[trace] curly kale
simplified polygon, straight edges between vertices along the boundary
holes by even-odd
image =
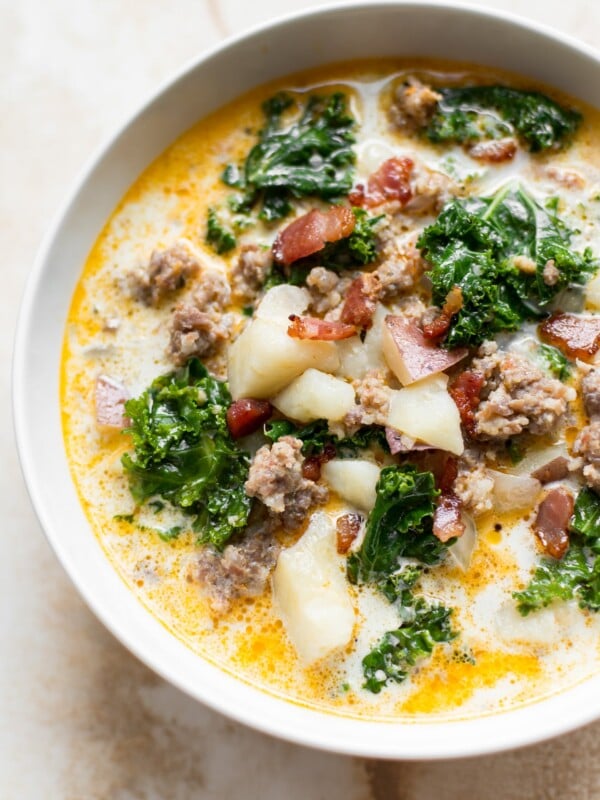
[[[139,505],[156,496],[195,516],[194,529],[201,532],[201,540],[221,547],[233,534],[246,526],[252,502],[243,491],[249,468],[249,455],[234,442],[227,427],[226,414],[231,398],[226,384],[210,376],[204,366],[196,359],[191,359],[185,367],[159,377],[138,397],[126,401],[126,412],[132,423],[124,432],[130,434],[135,454],[125,453],[121,460],[128,476],[133,497]]]
[[[223,175],[224,182],[244,191],[238,203],[238,210],[247,210],[258,204],[261,218],[268,221],[280,219],[292,211],[291,199],[310,196],[331,200],[347,195],[352,186],[356,156],[353,149],[356,121],[349,111],[346,96],[339,91],[328,96],[311,96],[289,124],[285,117],[298,109],[299,103],[288,93],[280,93],[263,103],[265,123],[256,143],[249,152],[244,163],[240,168],[229,164]]]
[[[595,612],[600,611],[600,496],[588,489],[584,489],[578,495],[570,525],[571,531],[569,549],[561,560],[544,559],[536,570],[530,583],[523,591],[514,593],[518,609],[523,616],[549,605],[556,600],[566,600],[577,599],[581,607]]]
[[[453,319],[445,342],[445,346],[477,345],[494,333],[515,330],[526,320],[545,316],[547,307],[557,293],[572,283],[584,283],[595,271],[597,265],[589,248],[582,253],[572,250],[570,246],[573,233],[551,209],[543,208],[521,187],[508,186],[489,198],[455,199],[446,204],[436,221],[422,232],[417,244],[431,265],[430,275],[435,305],[442,305],[453,286],[461,287],[463,306]],[[551,286],[544,281],[544,268],[550,261],[558,271],[558,279]]]
[[[425,132],[430,141],[438,143],[449,142],[467,143],[483,139],[493,139],[517,134],[532,153],[558,147],[572,138],[581,121],[581,113],[562,106],[544,94],[534,91],[525,91],[498,85],[435,89],[441,96],[434,113],[427,125]]]
[[[567,380],[571,374],[571,366],[569,361],[565,355],[559,350],[551,345],[541,344],[539,348],[540,353],[546,362],[551,373],[561,381]]]
[[[327,420],[320,419],[303,426],[299,426],[288,420],[275,420],[268,422],[265,426],[265,436],[273,442],[284,436],[294,436],[303,442],[302,453],[306,456],[320,455],[326,447],[331,446],[335,448],[337,457],[346,458],[355,457],[359,452],[372,446],[376,446],[389,453],[389,449],[384,428],[377,426],[363,426],[352,436],[340,438],[330,432]]]
[[[207,217],[206,242],[219,254],[223,254],[234,248],[237,244],[235,236],[220,220],[214,208],[208,208]]]

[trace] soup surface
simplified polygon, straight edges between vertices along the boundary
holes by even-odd
[[[64,434],[72,474],[92,528],[119,574],[150,612],[201,657],[272,694],[340,714],[386,719],[455,718],[496,712],[555,693],[598,672],[600,646],[600,370],[595,368],[600,340],[600,282],[595,277],[600,241],[600,117],[583,103],[513,76],[464,65],[411,61],[337,65],[263,86],[196,124],[147,168],[118,205],[90,253],[73,298],[65,335],[61,382]]]

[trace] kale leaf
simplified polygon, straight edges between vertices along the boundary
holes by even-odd
[[[382,469],[376,489],[376,503],[368,517],[365,536],[360,549],[349,557],[347,566],[349,579],[354,583],[379,581],[398,571],[399,558],[414,558],[427,565],[438,564],[448,547],[433,535],[433,517],[436,499],[440,492],[435,487],[435,480],[432,472],[418,472],[416,467],[412,465],[386,467]]]
[[[284,436],[293,436],[303,441],[302,453],[306,456],[320,455],[324,450],[326,446],[333,446],[336,450],[336,456],[343,458],[350,458],[356,456],[358,452],[375,445],[389,453],[389,449],[384,428],[377,426],[363,426],[352,436],[340,438],[330,432],[327,420],[320,419],[301,427],[288,420],[273,420],[267,423],[264,431],[267,438],[274,442]]]
[[[226,423],[226,411],[232,401],[226,384],[210,376],[198,359],[191,359],[185,367],[159,377],[139,397],[127,400],[126,411],[132,425],[124,431],[131,436],[135,454],[125,453],[121,460],[128,476],[133,497],[140,505],[156,495],[195,516],[194,529],[200,532],[201,540],[221,547],[233,534],[246,526],[252,502],[243,491],[249,468],[249,457],[232,439]]]
[[[456,632],[452,629],[450,621],[452,610],[440,605],[429,605],[421,598],[417,598],[405,611],[410,611],[412,619],[408,620],[399,628],[386,632],[378,643],[362,660],[363,672],[365,679],[364,688],[376,694],[390,681],[399,683],[405,680],[411,669],[418,660],[431,654],[436,644],[449,642],[457,636]]]
[[[547,306],[557,293],[572,283],[584,283],[594,272],[597,265],[588,247],[582,254],[570,249],[572,231],[549,209],[542,208],[522,187],[507,186],[490,198],[453,199],[445,206],[435,222],[423,231],[417,244],[432,266],[430,273],[434,303],[441,306],[454,285],[462,289],[463,306],[453,319],[445,342],[445,346],[477,345],[496,332],[516,330],[526,320],[545,316]],[[558,279],[551,285],[545,283],[543,273],[548,262],[558,270]]]
[[[541,344],[539,348],[541,354],[547,362],[550,372],[561,381],[567,380],[571,374],[571,366],[569,361],[563,353],[551,345]]]
[[[207,220],[206,240],[218,254],[223,254],[229,251],[235,247],[237,242],[233,233],[225,227],[218,217],[215,208],[208,208]]]
[[[279,93],[262,104],[266,122],[259,135],[258,142],[253,146],[241,168],[229,165],[223,174],[223,182],[243,190],[244,194],[238,204],[238,210],[248,210],[256,204],[260,206],[260,218],[269,221],[280,219],[292,211],[291,199],[312,196],[330,200],[347,195],[352,186],[356,156],[352,146],[355,141],[354,129],[357,122],[348,110],[346,96],[339,91],[328,96],[311,96],[292,124],[284,124],[284,116],[297,108],[297,103],[289,94]]]
[[[497,85],[437,89],[441,96],[434,113],[425,130],[427,137],[433,142],[472,142],[483,138],[490,139],[516,134],[525,142],[531,152],[537,152],[560,146],[573,136],[581,121],[581,114],[574,110],[563,107],[544,94],[534,91],[525,91]]]
[[[560,560],[544,559],[537,568],[529,585],[523,591],[514,593],[519,612],[524,616],[534,611],[547,606],[556,600],[578,599],[580,607],[595,611],[600,611],[600,496],[589,489],[584,489],[578,495],[570,525],[571,529],[570,546],[564,557]]]

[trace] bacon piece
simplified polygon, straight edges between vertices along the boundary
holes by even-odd
[[[463,305],[463,299],[462,290],[457,284],[449,291],[441,311],[437,318],[427,324],[423,325],[423,335],[429,339],[437,339],[446,335],[451,325],[452,317],[460,311]]]
[[[414,163],[410,158],[392,157],[384,162],[368,179],[366,189],[364,184],[358,184],[349,196],[351,204],[357,206],[365,206],[371,208],[389,201],[396,200],[405,206],[411,199],[413,194],[410,182]]]
[[[452,493],[453,486],[458,474],[458,459],[452,456],[448,456],[443,467],[441,474],[437,482],[437,486],[443,494],[448,494]]]
[[[273,408],[269,402],[264,400],[249,398],[244,398],[236,401],[231,404],[227,411],[226,418],[228,427],[231,434],[234,439],[249,435],[259,429],[271,416],[273,412]]]
[[[358,535],[362,524],[362,519],[360,515],[355,513],[351,513],[339,517],[336,521],[336,535],[337,553],[342,554],[347,553],[352,544]]]
[[[318,318],[310,317],[302,317],[292,314],[289,318],[291,323],[288,328],[287,332],[290,337],[299,339],[327,341],[336,341],[346,339],[356,335],[357,331],[356,326],[337,321],[329,321]]]
[[[384,320],[383,351],[390,367],[404,386],[408,385],[427,376],[442,372],[458,363],[468,355],[468,350],[464,348],[458,348],[451,350],[446,350],[424,336],[423,332],[416,321],[401,316],[387,315]]]
[[[125,403],[129,398],[129,393],[122,382],[105,374],[101,374],[96,378],[95,393],[95,403],[96,421],[99,426],[120,430],[126,427],[129,423],[125,410]]]
[[[346,298],[341,313],[341,321],[345,323],[354,325],[358,328],[368,330],[372,325],[373,316],[376,308],[376,302],[372,295],[368,291],[365,276],[358,276],[350,285],[346,294]]]
[[[440,495],[438,499],[433,521],[433,534],[442,542],[446,542],[450,539],[462,536],[465,531],[465,524],[462,519],[461,513],[462,509],[462,501],[452,492]]]
[[[513,159],[517,151],[517,143],[511,136],[501,139],[477,142],[468,148],[468,154],[473,158],[488,163],[499,163]]]
[[[556,312],[540,325],[540,336],[546,342],[553,345],[559,349],[567,356],[571,358],[578,358],[589,363],[600,347],[600,317],[582,317],[572,314],[560,312]]]
[[[555,558],[562,558],[569,546],[569,538],[568,533],[570,520],[573,513],[574,505],[573,495],[562,487],[558,487],[550,491],[539,505],[536,518],[533,524],[534,532],[542,545],[545,552]]]
[[[348,237],[354,229],[356,220],[352,210],[346,206],[334,206],[326,212],[314,209],[295,220],[277,235],[272,247],[273,256],[276,261],[286,265],[311,255],[323,249],[326,244]]]
[[[564,479],[569,474],[569,460],[564,456],[558,456],[535,470],[531,473],[531,477],[537,479],[543,484],[549,483],[555,481]]]
[[[306,480],[318,481],[321,476],[321,470],[322,464],[335,458],[336,454],[336,450],[333,444],[327,443],[320,454],[306,457],[302,465],[302,475]]]
[[[469,370],[466,370],[458,376],[454,383],[449,386],[448,390],[451,396],[458,408],[462,423],[467,433],[472,437],[475,433],[475,412],[480,402],[480,394],[485,382],[485,377],[480,373]]]

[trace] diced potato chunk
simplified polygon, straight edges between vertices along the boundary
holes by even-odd
[[[281,552],[273,576],[273,594],[275,611],[280,615],[286,630],[300,657],[307,664],[317,661],[336,649],[345,646],[352,636],[355,616],[343,568],[343,561],[336,552],[335,529],[332,520],[324,512],[316,512],[312,517],[310,525],[297,543]]]
[[[376,496],[376,485],[379,478],[380,468],[370,461],[357,459],[334,459],[322,465],[321,472],[322,476],[329,486],[345,500],[359,509],[369,512],[375,504]]]
[[[300,315],[306,310],[310,301],[310,296],[307,290],[299,287],[286,284],[272,287],[263,297],[255,313],[255,318],[288,325],[289,316],[293,314]]]
[[[458,410],[447,390],[448,377],[438,373],[392,393],[387,423],[391,427],[413,438],[454,454],[459,455],[463,453],[464,447]]]
[[[273,405],[286,416],[301,422],[308,422],[322,418],[331,421],[339,421],[355,406],[355,393],[353,387],[347,382],[319,370],[310,368],[306,370],[301,376],[296,379],[272,400]]]
[[[383,305],[378,304],[373,319],[373,325],[366,334],[364,342],[357,336],[338,342],[338,350],[340,358],[340,365],[337,371],[338,375],[354,380],[363,378],[369,370],[386,368],[382,350],[382,339],[383,321],[389,312]]]
[[[336,370],[339,360],[334,342],[326,342],[295,339],[287,335],[287,326],[257,318],[243,331],[229,349],[228,370],[228,377],[230,389],[233,399],[246,397],[259,398],[269,398],[279,392],[307,369],[313,367],[326,372],[332,372]]]

